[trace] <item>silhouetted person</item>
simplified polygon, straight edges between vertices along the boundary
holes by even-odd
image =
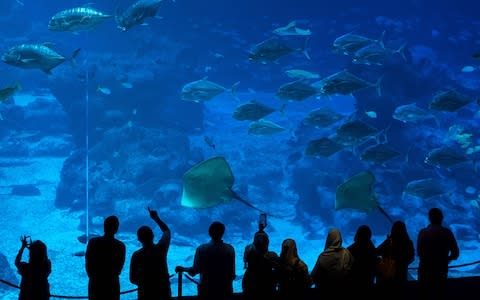
[[[92,238],[88,242],[85,256],[86,264],[86,271],[89,278],[88,289],[88,295],[90,300],[118,300],[120,297],[120,287],[119,276],[122,270],[125,260],[125,253],[126,251],[124,243],[116,239],[115,236],[119,227],[119,219],[115,216],[108,216],[104,222],[104,236]]]
[[[387,237],[377,248],[377,255],[381,257],[387,257],[392,258],[395,262],[395,272],[393,278],[390,280],[385,281],[377,277],[377,281],[376,286],[378,291],[378,295],[382,298],[386,297],[392,299],[405,299],[406,295],[406,286],[408,279],[408,267],[414,260],[415,251],[414,249],[414,245],[408,234],[405,223],[401,221],[395,221],[392,225],[390,234]]]
[[[268,300],[273,299],[276,289],[275,269],[278,265],[278,255],[274,252],[269,250],[269,239],[268,234],[264,232],[264,225],[260,221],[259,226],[259,230],[255,233],[253,243],[246,246],[244,253],[244,261],[246,270],[242,282],[243,298],[246,300]]]
[[[328,298],[333,297],[337,298],[337,296],[345,291],[349,291],[351,284],[351,270],[353,262],[352,254],[347,249],[342,246],[342,237],[340,231],[334,227],[333,229],[329,230],[325,244],[324,251],[320,254],[312,271],[311,276],[316,286],[318,294],[320,298]]]
[[[459,257],[459,250],[456,239],[450,229],[442,226],[443,218],[443,212],[438,208],[431,208],[428,214],[430,224],[419,232],[417,243],[417,253],[419,257],[419,262],[418,277],[422,299],[445,299],[448,274],[448,265],[450,261],[455,260]]]
[[[158,243],[154,244],[154,234],[151,228],[147,226],[142,226],[138,229],[137,234],[138,241],[142,244],[142,248],[134,252],[131,259],[130,268],[130,281],[134,284],[138,286],[138,300],[147,300],[154,299],[156,300],[171,299],[171,291],[168,268],[167,261],[167,256],[171,239],[171,233],[169,227],[159,218],[157,211],[148,209],[149,214],[162,231],[162,236]]]
[[[360,298],[371,296],[373,295],[375,278],[375,269],[377,257],[375,246],[371,240],[372,234],[371,229],[366,225],[360,225],[358,228],[354,237],[354,243],[347,248],[353,256],[352,273],[352,285],[353,289],[352,292]]]
[[[282,242],[282,247],[280,255],[280,261],[278,269],[278,284],[279,298],[282,300],[290,300],[288,299],[301,300],[306,299],[306,294],[311,285],[311,280],[309,274],[307,265],[300,259],[295,240],[288,238]]]
[[[51,272],[51,263],[47,255],[47,248],[45,244],[38,240],[28,244],[26,235],[21,238],[21,246],[15,260],[15,265],[21,277],[19,300],[42,300],[49,299],[50,295],[48,277]],[[25,247],[29,249],[29,263],[21,261]]]
[[[200,300],[224,300],[231,299],[233,292],[233,281],[236,277],[235,272],[235,252],[233,247],[229,244],[223,242],[222,238],[225,231],[225,226],[221,222],[215,221],[209,226],[209,234],[211,238],[210,242],[201,245],[196,249],[193,266],[188,268],[176,265],[175,272],[186,271],[192,276],[200,273],[200,278],[198,286],[198,295]]]

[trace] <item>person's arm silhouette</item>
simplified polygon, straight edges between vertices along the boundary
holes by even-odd
[[[168,247],[171,239],[171,232],[167,224],[160,219],[156,210],[151,210],[150,207],[147,207],[149,214],[152,219],[159,227],[162,231],[163,233],[162,237],[158,243],[159,244],[166,244],[168,249]]]
[[[21,242],[21,246],[17,254],[15,261],[15,265],[20,272],[21,264],[21,260],[23,255],[24,249],[28,247],[28,245],[27,236],[21,236],[20,240]]]

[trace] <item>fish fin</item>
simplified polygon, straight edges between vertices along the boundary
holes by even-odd
[[[51,75],[52,74],[51,69],[42,69],[42,71],[49,75]]]
[[[405,48],[407,44],[408,43],[404,43],[403,45],[398,48],[400,49],[395,50],[394,53],[396,53],[400,54],[403,60],[406,61],[407,61],[407,59],[405,55]]]
[[[381,34],[380,37],[375,41],[383,48],[385,48],[384,42],[383,42],[386,31],[385,29]]]
[[[71,63],[73,68],[77,67],[76,66],[76,60],[75,60],[78,54],[81,49],[82,48],[77,48],[72,54],[69,59]]]
[[[287,29],[292,28],[296,26],[296,21],[292,21],[285,26]]]
[[[304,47],[302,48],[302,52],[307,59],[310,60],[311,60],[311,58],[308,52],[307,44],[309,40],[309,39],[308,35],[307,38],[305,40]]]
[[[381,82],[382,82],[384,76],[382,74],[382,76],[378,78],[378,79],[374,85],[374,86],[376,89],[378,96],[382,96],[381,86]]]
[[[42,45],[47,47],[51,49],[55,46],[55,43],[49,42],[46,42],[42,43]]]
[[[231,92],[233,97],[237,100],[239,100],[239,99],[236,93],[237,91],[238,86],[240,83],[240,81],[238,81],[234,83],[231,88],[230,91]]]

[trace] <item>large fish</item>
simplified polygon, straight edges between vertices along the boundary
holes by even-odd
[[[277,38],[270,38],[252,47],[249,53],[249,60],[253,62],[259,62],[265,64],[268,62],[273,62],[278,60],[278,59],[295,51],[302,51],[308,60],[310,57],[305,48],[292,48],[288,46],[282,42]]]
[[[375,87],[379,96],[381,96],[381,89],[380,85],[382,77],[379,78],[376,83],[372,83],[360,78],[349,72],[345,70],[338,72],[333,74],[320,80],[321,81],[314,82],[311,86],[315,88],[320,94],[325,95],[333,95],[338,94],[345,95],[349,95],[356,91],[369,87]]]
[[[71,61],[73,64],[75,58],[81,49],[76,49],[70,57],[66,57],[58,53],[52,49],[52,44],[48,43],[43,44],[23,44],[12,47],[5,53],[1,57],[2,61],[10,65],[26,69],[39,69],[48,74],[51,74],[51,70],[66,61]]]
[[[1,89],[0,90],[0,101],[5,101],[9,99],[12,96],[19,90],[22,88],[18,82],[10,86],[5,87]]]
[[[139,0],[133,4],[128,8],[121,14],[117,14],[115,18],[117,23],[117,27],[123,31],[127,31],[134,26],[143,24],[145,18],[151,17],[155,17],[162,1],[163,0]]]
[[[287,83],[281,86],[278,90],[276,94],[277,97],[284,100],[290,100],[301,101],[306,99],[316,94],[317,90],[313,87],[309,85],[305,79],[300,79],[295,81]]]
[[[65,10],[56,13],[51,19],[48,25],[48,29],[54,31],[66,31],[71,32],[88,31],[94,29],[98,25],[104,21],[112,16],[103,13],[90,7],[77,7]]]
[[[335,123],[344,117],[344,116],[327,107],[322,107],[311,111],[310,111],[303,121],[303,124],[316,127],[324,128],[329,126]]]
[[[453,90],[449,90],[444,92],[440,92],[435,95],[429,105],[429,109],[439,111],[451,112],[455,112],[464,106],[472,102],[472,99],[460,93]]]
[[[287,26],[277,28],[273,30],[273,33],[282,36],[309,36],[312,34],[311,30],[298,28],[295,21],[293,21],[286,25]]]
[[[372,65],[378,65],[380,66],[384,64],[390,56],[394,54],[398,54],[402,57],[405,62],[407,59],[404,52],[406,44],[404,44],[397,49],[386,48],[383,44],[377,43],[372,43],[354,52],[352,62],[357,64]]]
[[[208,80],[205,76],[205,78],[185,84],[182,88],[181,93],[181,99],[187,101],[199,102],[203,101],[207,101],[222,93],[226,91],[230,91],[235,97],[235,92],[239,82],[237,82],[233,85],[231,89],[227,89],[220,85]]]
[[[270,135],[281,132],[286,130],[287,129],[273,122],[267,120],[261,119],[260,120],[250,123],[248,130],[248,134],[251,135],[255,135],[259,136],[266,135]]]
[[[333,49],[337,52],[347,55],[353,54],[362,48],[368,45],[376,43],[383,45],[383,39],[385,32],[382,33],[378,40],[373,39],[358,35],[351,32],[338,37],[334,40],[333,45]]]
[[[262,104],[254,100],[249,102],[241,105],[236,108],[232,115],[233,118],[242,121],[247,120],[252,121],[256,121],[267,116],[277,110]]]
[[[411,122],[413,123],[426,120],[434,117],[430,112],[419,107],[414,102],[409,104],[397,106],[393,113],[392,117],[397,120],[404,122],[404,123]]]

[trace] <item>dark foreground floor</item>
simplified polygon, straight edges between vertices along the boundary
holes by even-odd
[[[448,284],[448,293],[446,299],[460,300],[461,299],[480,299],[480,276],[476,276],[474,277],[450,278]],[[418,291],[418,281],[410,281],[408,287],[408,294],[406,299],[412,300],[417,299]],[[183,297],[174,297],[174,299],[179,299],[192,300],[197,298],[194,296],[185,296]],[[243,299],[241,294],[235,294],[234,300],[239,300]],[[316,300],[312,294],[311,300]],[[346,294],[349,291],[345,291]],[[353,299],[350,296],[349,299]]]

